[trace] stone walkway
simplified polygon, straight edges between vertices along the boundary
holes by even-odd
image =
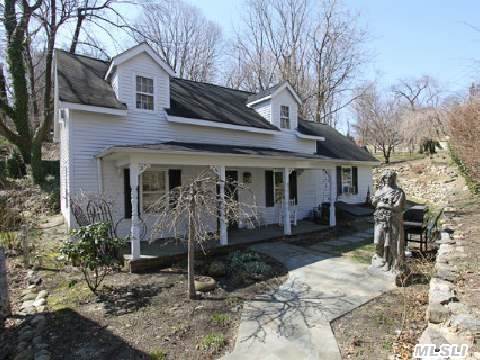
[[[281,359],[319,359],[324,360],[341,359],[336,340],[331,329],[330,322],[334,319],[365,303],[371,299],[394,287],[392,283],[383,278],[374,277],[366,272],[368,266],[338,256],[338,248],[364,242],[372,238],[372,232],[364,232],[349,236],[341,237],[327,243],[319,243],[306,248],[281,242],[259,244],[251,247],[255,251],[266,253],[285,264],[289,271],[287,280],[277,289],[244,304],[239,332],[233,352],[224,356],[225,360],[250,359],[274,360]]]

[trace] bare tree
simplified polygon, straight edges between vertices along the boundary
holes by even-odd
[[[480,194],[480,127],[480,102],[478,98],[472,98],[460,103],[454,104],[449,107],[447,115],[448,119],[448,132],[450,136],[450,144],[453,155],[459,162],[461,171],[476,182],[476,189],[473,190]],[[475,186],[473,183],[468,185]]]
[[[175,70],[179,77],[197,81],[208,81],[213,80],[217,72],[217,63],[221,47],[222,35],[220,27],[216,24],[206,19],[199,9],[180,0],[162,0],[154,3],[147,3],[143,5],[143,13],[136,23],[136,30],[133,34],[137,41],[146,41],[158,52],[165,62]]]
[[[440,96],[441,92],[439,85],[432,77],[425,75],[417,79],[404,79],[400,81],[392,87],[393,94],[404,107],[403,121],[402,128],[404,141],[409,148],[409,152],[413,152],[415,145],[421,145],[423,143],[430,143],[439,139],[445,132],[444,120],[445,116],[444,110],[441,104],[441,100]]]
[[[319,10],[318,18],[311,36],[313,47],[311,54],[311,59],[314,66],[314,72],[316,85],[309,99],[313,101],[309,110],[311,116],[318,122],[326,123],[332,126],[336,126],[335,116],[339,111],[352,103],[357,96],[361,95],[354,86],[353,81],[358,74],[359,68],[367,60],[362,46],[366,39],[366,33],[358,26],[357,18],[344,9],[338,0],[327,0]]]
[[[394,147],[402,143],[402,136],[401,127],[403,112],[403,108],[395,98],[383,98],[379,95],[378,90],[375,84],[370,84],[355,101],[353,105],[357,117],[356,132],[364,138],[365,142],[380,148],[383,154],[386,163],[390,163],[390,158]]]
[[[55,45],[61,30],[68,23],[75,20],[77,16],[90,20],[100,26],[102,21],[106,25],[121,27],[126,26],[122,21],[123,17],[109,5],[113,2],[104,0],[101,6],[89,7],[89,0],[37,0],[33,1],[6,0],[4,5],[0,5],[1,16],[6,35],[6,53],[7,67],[0,70],[0,133],[19,148],[26,163],[31,163],[33,176],[36,182],[43,181],[41,162],[41,147],[43,142],[48,139],[53,121],[53,54]],[[79,42],[82,21],[77,25],[71,48],[75,49]],[[107,9],[115,16],[115,22],[105,13]]]
[[[354,85],[360,66],[366,59],[362,46],[365,40],[365,32],[361,30],[355,17],[345,10],[340,0],[332,0],[317,2],[310,0],[249,0],[245,2],[246,14],[242,26],[237,32],[230,52],[231,66],[225,78],[227,85],[252,91],[264,90],[283,80],[288,80],[302,100],[300,115],[336,126],[336,114],[351,103],[358,92]]]
[[[208,241],[214,241],[218,238],[214,230],[217,220],[222,221],[221,215],[222,211],[227,222],[237,222],[242,221],[252,225],[257,215],[256,211],[255,196],[249,196],[253,200],[251,204],[243,203],[238,200],[238,192],[249,191],[247,187],[238,182],[222,181],[214,170],[205,170],[181,186],[171,190],[152,205],[149,210],[155,214],[157,219],[154,228],[154,233],[162,237],[168,236],[177,239],[186,239],[188,246],[188,295],[192,300],[196,295],[194,281],[194,257],[195,245],[205,246]],[[226,192],[224,198],[220,198],[217,189],[221,186],[229,187],[230,191]]]

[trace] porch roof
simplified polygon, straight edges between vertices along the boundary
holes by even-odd
[[[124,166],[131,162],[170,165],[176,164],[193,165],[215,165],[257,167],[282,168],[287,167],[294,168],[317,169],[326,165],[330,167],[336,164],[351,164],[376,165],[376,162],[344,160],[337,159],[324,155],[285,151],[267,147],[263,147],[217,144],[176,142],[172,141],[154,144],[143,144],[121,145],[112,146],[97,154],[97,159],[108,158],[117,161],[117,166]]]
[[[114,153],[137,152],[141,152],[180,153],[223,154],[267,157],[284,158],[291,158],[303,160],[333,160],[330,157],[321,155],[293,152],[266,147],[242,146],[218,144],[196,143],[170,142],[163,142],[165,143],[152,144],[118,145],[110,147],[100,153],[97,157],[103,157]]]

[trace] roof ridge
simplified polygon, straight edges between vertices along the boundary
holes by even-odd
[[[235,89],[230,87],[225,86],[216,84],[214,83],[203,81],[199,81],[177,77],[173,77],[173,79],[177,80],[190,82],[195,83],[204,84],[214,86],[225,89],[234,91],[241,92],[249,94],[256,94],[254,92],[239,89]]]
[[[110,64],[112,62],[110,61],[104,60],[91,56],[82,54],[74,53],[73,54],[66,50],[60,48],[56,48],[53,50],[59,51],[71,56],[78,57],[83,57],[91,59],[97,61],[102,62],[106,64]]]

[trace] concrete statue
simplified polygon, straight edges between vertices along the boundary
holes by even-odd
[[[403,225],[403,211],[405,203],[405,195],[402,189],[398,188],[396,184],[396,173],[391,170],[387,170],[382,175],[380,184],[372,199],[372,203],[376,209],[374,215],[375,224],[374,241],[376,247],[372,262],[371,268],[385,271],[389,271],[397,274],[403,271],[405,266],[405,245]]]

